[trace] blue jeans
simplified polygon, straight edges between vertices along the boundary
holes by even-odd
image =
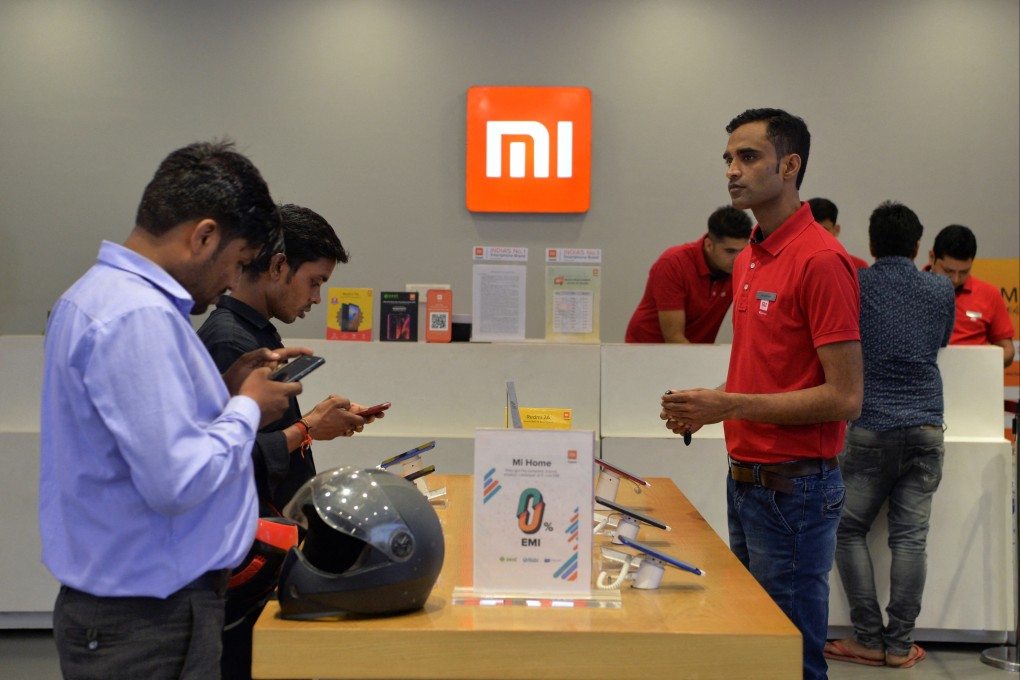
[[[849,603],[855,639],[865,646],[901,656],[907,655],[912,647],[912,634],[920,609],[926,574],[926,546],[932,497],[941,482],[944,451],[942,427],[911,427],[878,432],[851,426],[848,430],[840,462],[847,488],[847,501],[838,530],[836,560]],[[873,567],[866,538],[875,518],[887,499],[888,505],[889,546],[892,555],[888,625],[884,626],[875,588]]]
[[[839,469],[835,468],[822,473],[794,479],[794,492],[787,494],[747,483],[740,483],[727,476],[729,539],[732,551],[800,631],[803,639],[803,678],[813,680],[827,678],[827,665],[823,652],[828,626],[829,576],[832,566],[838,525],[845,492]]]

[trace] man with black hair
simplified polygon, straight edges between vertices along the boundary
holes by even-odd
[[[651,268],[643,297],[631,319],[624,340],[629,343],[713,343],[732,301],[732,284],[731,275],[735,258],[747,245],[751,230],[751,221],[745,212],[725,205],[713,212],[708,220],[708,233],[697,241],[669,248],[657,260]]]
[[[279,206],[283,237],[279,252],[265,251],[243,273],[229,296],[224,296],[197,332],[219,368],[229,367],[238,357],[258,348],[279,349],[283,347],[281,338],[271,320],[276,319],[288,325],[321,302],[321,287],[328,281],[338,263],[347,263],[349,257],[334,229],[322,216],[307,208],[290,204]],[[328,441],[340,436],[351,436],[374,418],[355,415],[363,407],[337,395],[330,395],[303,416],[296,398],[292,398],[284,416],[259,430],[252,451],[261,517],[278,516],[297,490],[317,473],[311,449],[311,440]],[[265,604],[265,592],[257,592],[251,601],[243,601],[248,592],[239,588],[227,591],[227,622],[223,633],[222,679],[251,678],[252,628]]]
[[[952,286],[945,277],[933,277],[917,270],[914,264],[924,228],[914,212],[900,203],[886,202],[874,209],[869,222],[870,249],[876,260],[872,268],[858,272],[861,294],[861,337],[864,360],[864,397],[861,415],[848,426],[840,467],[848,493],[837,533],[836,560],[850,606],[853,636],[826,644],[825,657],[868,665],[886,665],[907,668],[924,659],[925,653],[911,638],[920,609],[926,571],[926,544],[932,499],[941,479],[944,453],[942,380],[937,362],[939,349],[947,345],[953,331],[955,308]],[[888,500],[889,545],[892,555],[888,624],[884,626],[875,586],[873,568],[867,537],[875,518]]]
[[[838,239],[841,231],[841,226],[838,222],[838,208],[832,201],[826,198],[818,197],[807,200],[815,220],[832,235]],[[868,268],[868,263],[864,260],[849,253],[847,254],[858,269]]]
[[[730,138],[723,156],[730,195],[734,208],[751,210],[758,221],[747,248],[737,257],[734,267],[733,342],[726,384],[716,389],[673,389],[661,397],[661,417],[675,434],[694,432],[705,424],[723,421],[729,460],[727,491],[730,548],[802,633],[804,678],[826,678],[827,668],[823,653],[828,623],[829,578],[844,490],[836,458],[841,449],[847,420],[860,415],[863,386],[856,270],[840,244],[813,219],[809,206],[798,198],[811,142],[805,121],[779,109],[751,109],[734,118],[726,128]]]
[[[971,276],[970,272],[976,255],[977,243],[973,232],[966,226],[953,224],[946,227],[936,236],[933,248],[929,253],[929,264],[926,270],[948,277],[955,289],[956,309],[956,319],[950,345],[995,345],[1002,348],[1004,356],[1004,367],[1010,366],[1014,360],[1013,327],[1002,296],[995,286]]]
[[[257,524],[257,503],[250,450],[259,423],[278,420],[302,386],[269,380],[270,370],[278,361],[310,351],[305,348],[273,351],[262,349],[242,355],[222,376],[191,326],[189,315],[201,313],[228,288],[264,245],[278,240],[281,217],[257,168],[228,143],[196,143],[169,154],[145,189],[133,229],[122,246],[103,241],[96,264],[58,299],[47,324],[41,414],[39,519],[43,562],[62,585],[55,604],[53,626],[62,672],[65,678],[209,678],[218,676],[225,587],[229,573],[250,548]]]

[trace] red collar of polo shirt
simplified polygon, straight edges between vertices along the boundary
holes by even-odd
[[[968,294],[972,294],[974,291],[972,284],[972,282],[974,279],[973,275],[969,275],[963,285],[954,293],[958,296],[965,293]]]
[[[708,240],[708,233],[706,232],[698,242],[698,256],[696,259],[696,272],[699,277],[709,278],[714,276],[707,263],[704,247],[706,238]]]
[[[973,288],[971,284],[974,277],[970,275],[962,286],[958,289],[954,289],[954,295],[958,296],[962,293],[973,294]],[[938,274],[932,271],[932,265],[925,265],[922,270],[922,271],[942,276]]]
[[[756,225],[751,239],[751,243],[764,250],[774,257],[778,255],[784,248],[796,238],[815,221],[807,203],[801,203],[801,207],[782,224],[777,230],[767,237],[764,237],[760,225]]]

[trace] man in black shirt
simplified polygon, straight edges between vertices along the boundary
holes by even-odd
[[[290,324],[320,302],[320,288],[331,276],[337,263],[346,263],[349,256],[332,227],[318,214],[309,209],[293,205],[280,206],[283,230],[282,252],[265,251],[254,263],[245,269],[230,296],[223,296],[198,333],[220,370],[226,370],[240,355],[258,348],[278,349],[284,346],[271,318]],[[252,450],[261,517],[277,516],[298,489],[316,473],[310,444],[312,440],[331,440],[340,436],[352,436],[375,418],[354,415],[364,407],[338,395],[330,395],[303,416],[295,397],[282,418],[260,430]],[[228,616],[223,638],[222,677],[226,680],[250,677],[252,628],[264,604],[263,600],[242,603],[232,602],[228,591]]]

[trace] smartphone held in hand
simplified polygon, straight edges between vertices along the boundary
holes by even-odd
[[[271,380],[282,382],[297,382],[325,363],[325,360],[321,357],[310,355],[303,355],[296,358],[279,368],[270,375]]]

